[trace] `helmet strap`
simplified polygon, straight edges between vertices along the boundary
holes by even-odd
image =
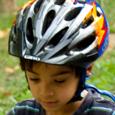
[[[77,90],[76,90],[75,94],[71,100],[66,104],[68,104],[72,102],[78,101],[82,99],[83,97],[82,98],[81,93],[85,88],[85,82],[87,77],[88,77],[86,73],[86,68],[84,68],[83,67],[82,72],[78,86]]]

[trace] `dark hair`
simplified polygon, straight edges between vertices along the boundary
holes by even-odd
[[[23,59],[25,58],[20,58],[20,66],[23,71],[28,70],[30,71],[33,65],[34,60],[33,62],[33,60]]]
[[[23,71],[26,71],[27,70],[31,72],[32,70],[33,63],[36,63],[34,62],[39,63],[36,61],[30,60],[28,59],[20,58],[20,66]],[[77,67],[69,66],[71,68],[75,69],[76,74],[77,76],[80,75],[81,77],[82,73],[82,68],[81,67]]]

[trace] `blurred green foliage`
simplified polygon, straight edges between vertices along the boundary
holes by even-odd
[[[107,18],[109,22],[110,28],[110,30],[112,33],[115,32],[115,20],[114,22],[115,18],[115,15],[114,17],[115,13],[115,9],[114,11],[115,5],[115,0],[100,0],[101,2],[102,7],[104,10]]]
[[[114,48],[113,50],[105,52],[104,56],[103,56],[99,59],[98,59],[94,65],[93,72],[92,70],[92,75],[90,80],[88,80],[88,83],[92,84],[101,89],[110,91],[115,94],[115,76],[114,78],[115,72],[115,55]]]
[[[16,0],[16,4],[17,6],[21,6],[28,1],[30,0]]]

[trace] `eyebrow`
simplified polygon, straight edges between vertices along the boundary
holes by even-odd
[[[61,71],[52,75],[52,77],[56,77],[62,75],[70,73],[70,71],[66,70],[65,71]]]
[[[34,71],[27,71],[29,72],[36,75],[38,75],[40,74]]]

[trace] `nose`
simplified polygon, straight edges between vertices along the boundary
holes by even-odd
[[[50,97],[54,96],[54,91],[51,83],[43,83],[41,90],[41,95],[44,97]]]

